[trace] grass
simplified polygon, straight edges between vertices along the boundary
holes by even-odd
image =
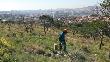
[[[29,33],[25,32],[24,28],[26,27],[22,26],[22,28],[20,25],[14,24],[16,25],[12,24],[10,30],[11,31],[8,31],[8,27],[10,27],[6,24],[2,23],[1,25],[0,23],[0,39],[3,38],[4,38],[3,42],[7,42],[6,44],[2,43],[0,43],[1,44],[3,45],[1,46],[0,47],[0,62],[71,62],[71,60],[73,60],[67,56],[66,57],[62,56],[57,56],[57,55],[49,57],[41,54],[33,54],[33,51],[35,50],[36,52],[36,49],[40,49],[44,51],[45,52],[51,52],[52,49],[53,51],[53,45],[54,43],[58,43],[58,33],[62,31],[60,30],[55,28],[54,31],[51,27],[49,30],[46,35],[45,35],[43,31],[43,27],[39,25],[38,24],[32,33]],[[94,41],[94,40],[90,38],[91,39],[86,39],[82,37],[78,37],[77,35],[72,35],[72,34],[71,30],[68,34],[66,40],[67,38],[67,50],[71,53],[71,57],[73,58],[74,56],[74,58],[73,62],[75,61],[78,62],[110,62],[109,58],[110,44],[110,39],[106,37],[105,38],[103,42],[104,42],[104,45],[100,51],[99,47],[100,39],[98,39]],[[29,50],[25,51],[24,48],[24,47],[27,48],[31,49]],[[10,44],[13,47],[9,47]],[[35,49],[33,50],[32,50],[33,48]]]

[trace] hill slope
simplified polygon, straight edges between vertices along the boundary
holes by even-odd
[[[15,24],[11,24],[10,27],[10,29],[8,24],[1,23],[0,26],[0,57],[0,61],[3,62],[75,62],[73,61],[78,62],[109,62],[109,55],[110,39],[106,37],[104,40],[104,45],[102,49],[100,51],[99,46],[100,41],[99,37],[98,39],[94,41],[90,38],[91,39],[86,39],[77,35],[72,35],[72,32],[70,31],[67,36],[66,38],[67,40],[67,51],[68,51],[70,56],[65,56],[53,54],[53,47],[54,43],[58,43],[58,33],[62,30],[59,30],[55,28],[54,29],[50,28],[46,35],[45,35],[43,31],[43,27],[39,25],[33,26],[34,29],[31,34],[29,31],[28,34],[25,30],[25,27],[21,24],[22,25]]]

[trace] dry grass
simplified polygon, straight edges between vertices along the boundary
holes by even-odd
[[[4,36],[8,37],[5,35],[9,35],[8,39],[5,40],[12,42],[10,43],[14,43],[14,45],[13,45],[15,49],[13,50],[17,51],[14,53],[16,53],[15,57],[18,61],[19,62],[30,62],[28,61],[37,62],[70,62],[70,61],[69,57],[64,57],[60,56],[52,57],[44,56],[45,53],[54,49],[53,48],[54,43],[58,43],[58,33],[62,31],[60,30],[55,28],[53,29],[54,28],[49,28],[49,32],[48,30],[46,36],[43,31],[43,27],[39,25],[37,25],[34,29],[33,33],[26,33],[23,26],[22,27],[18,25],[16,25],[16,24],[11,26],[11,31],[8,31],[8,25],[3,25],[4,29],[3,27],[3,30],[1,30],[2,28],[1,27],[2,25],[0,25],[0,32],[0,37],[6,37]],[[69,31],[69,34],[68,32],[66,40],[67,44],[67,51],[71,53],[69,54],[74,54],[70,56],[73,56],[71,57],[78,56],[74,59],[76,59],[76,62],[80,62],[84,59],[85,62],[107,62],[107,61],[109,62],[110,43],[110,39],[106,37],[105,36],[104,42],[103,40],[104,45],[100,51],[99,47],[100,39],[98,38],[94,41],[92,38],[86,39],[77,34],[75,35],[72,34],[72,31]],[[23,36],[21,37],[20,31],[21,32],[23,33]],[[17,35],[15,36],[11,35],[14,33]],[[11,56],[10,58],[12,58]],[[33,34],[34,33],[36,34]]]

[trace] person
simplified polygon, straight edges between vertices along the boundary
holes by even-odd
[[[67,29],[64,29],[63,32],[60,33],[59,38],[59,43],[60,51],[63,49],[64,52],[68,52],[66,51],[66,47],[65,36],[68,32],[67,33]]]

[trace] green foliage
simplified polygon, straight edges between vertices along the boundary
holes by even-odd
[[[55,23],[54,22],[52,17],[48,15],[43,15],[39,17],[40,20],[45,23],[48,22],[51,24]]]
[[[86,22],[75,24],[71,24],[70,27],[71,28],[74,30],[78,31],[80,34],[85,35],[89,35],[89,36],[97,34],[97,36],[99,32],[100,34],[100,30],[103,30],[108,27],[108,22],[97,20],[98,21]]]
[[[63,26],[63,21],[58,20],[54,20],[54,27],[59,28]]]
[[[102,8],[102,14],[104,14],[106,16],[110,16],[110,0],[103,0],[103,1],[100,5]]]
[[[63,26],[63,21],[59,20],[54,20],[53,17],[52,17],[48,15],[43,15],[38,18],[40,19],[42,23],[46,24],[46,23],[50,23],[51,26],[53,26],[57,28],[59,28]],[[48,24],[48,25],[49,25],[49,24]]]

